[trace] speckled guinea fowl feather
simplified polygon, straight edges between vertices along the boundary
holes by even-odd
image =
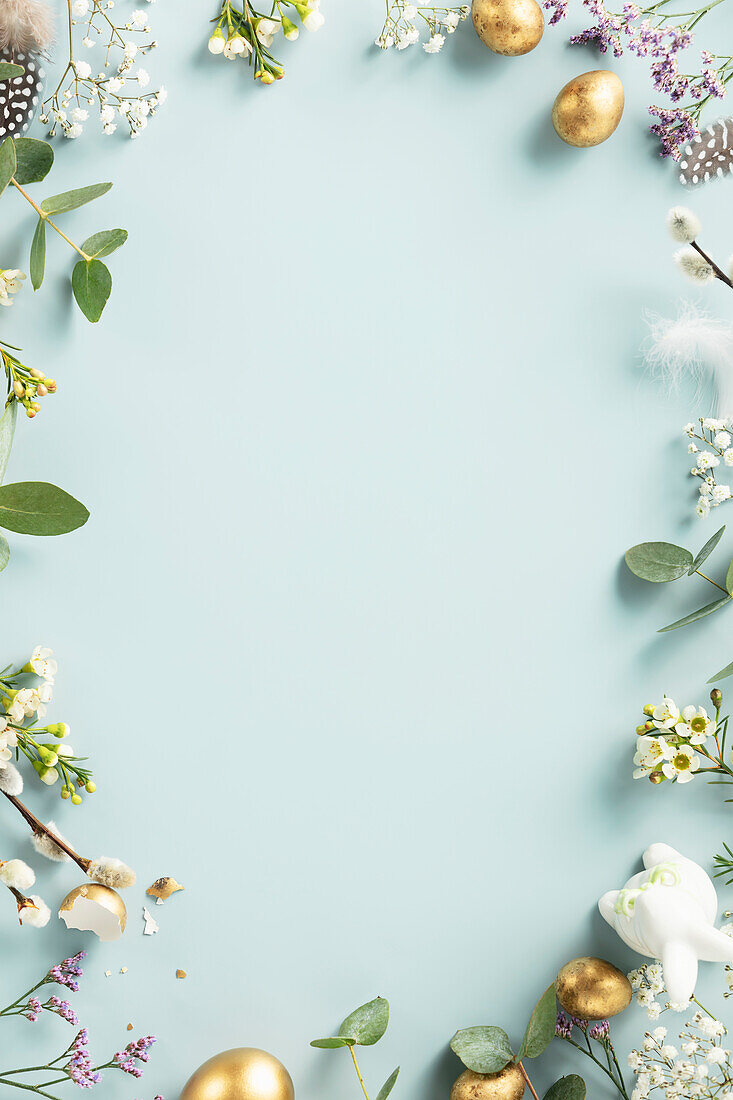
[[[7,136],[15,137],[20,136],[26,131],[31,120],[41,92],[44,73],[37,55],[24,53],[9,47],[0,52],[0,62],[9,62],[22,66],[24,71],[21,75],[0,83],[0,141]]]
[[[733,118],[727,118],[718,121],[701,132],[700,138],[684,146],[679,163],[680,171],[680,179],[684,184],[693,185],[704,182],[715,176],[720,176],[733,171]]]

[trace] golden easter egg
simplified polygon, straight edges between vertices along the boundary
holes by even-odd
[[[542,10],[536,0],[472,0],[472,16],[474,27],[478,36],[485,45],[495,53],[506,56],[521,56],[533,50],[539,44],[544,32],[544,18]]]
[[[565,85],[558,95],[553,105],[552,116],[553,125],[558,136],[569,145],[577,147],[592,147],[604,142],[612,135],[618,126],[622,116],[625,102],[622,82],[616,74],[607,70],[597,70],[579,75]]]
[[[179,1100],[294,1100],[295,1094],[292,1080],[287,1070],[277,1058],[263,1050],[249,1047],[226,1050],[212,1057],[195,1071],[184,1087]]]
[[[583,1020],[595,1020],[606,1019],[622,1012],[630,1003],[632,996],[631,984],[624,973],[607,961],[593,957],[580,957],[565,964],[558,973],[555,984],[557,998],[562,1008],[569,1014]]]
[[[510,1064],[497,1074],[479,1074],[468,1069],[460,1075],[453,1085],[450,1094],[450,1100],[520,1100],[525,1091],[525,1080],[517,1065]]]

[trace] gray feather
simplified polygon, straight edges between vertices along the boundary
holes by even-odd
[[[729,172],[733,172],[733,118],[726,118],[718,121],[701,132],[699,139],[688,144],[683,148],[679,165],[681,182],[688,185],[695,185]]]

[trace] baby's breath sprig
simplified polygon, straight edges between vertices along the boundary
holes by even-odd
[[[393,47],[400,51],[420,41],[420,25],[428,31],[428,39],[423,44],[424,52],[432,54],[440,52],[448,35],[453,34],[461,22],[466,19],[470,11],[470,5],[450,7],[438,5],[419,5],[406,0],[386,0],[386,18],[382,30],[374,43],[383,50]]]
[[[208,40],[208,49],[213,54],[223,56],[226,60],[246,59],[253,68],[254,79],[267,86],[284,77],[284,68],[274,57],[270,50],[276,34],[281,30],[285,39],[294,42],[299,36],[298,20],[307,31],[314,32],[322,27],[325,19],[320,10],[320,0],[273,0],[269,15],[259,11],[247,0],[241,0],[240,7],[229,0],[223,0],[218,16],[212,21],[217,25]]]
[[[22,350],[0,340],[0,358],[6,376],[8,397],[6,405],[16,401],[22,405],[28,418],[33,420],[41,408],[38,399],[57,392],[57,382],[36,368],[28,368],[11,353]]]
[[[699,431],[692,422],[684,426],[683,433],[689,440],[687,452],[693,456],[694,465],[690,470],[691,475],[700,480],[699,495],[695,510],[699,517],[706,518],[712,509],[732,498],[730,485],[717,481],[715,470],[722,463],[728,467],[733,466],[733,438],[730,431],[733,427],[733,420],[729,418],[707,418],[699,417]]]
[[[74,139],[81,135],[91,109],[97,111],[103,132],[109,136],[117,130],[118,121],[126,124],[130,137],[137,137],[168,96],[163,85],[155,91],[144,91],[151,81],[147,70],[138,64],[139,57],[151,52],[159,44],[152,37],[147,11],[135,9],[125,23],[117,23],[108,14],[115,7],[115,0],[67,0],[67,62],[53,91],[42,103],[38,121],[50,126],[49,137],[55,137],[59,131],[65,138]],[[100,45],[104,53],[103,70],[94,75],[91,63],[79,56],[81,50],[90,50]]]

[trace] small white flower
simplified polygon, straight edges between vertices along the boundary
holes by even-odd
[[[664,737],[654,737],[640,736],[637,741],[637,749],[632,760],[636,768],[633,774],[633,779],[646,778],[654,769],[672,758],[673,748]],[[645,989],[643,993],[647,995],[647,1004],[651,997],[651,993]]]
[[[86,48],[92,48],[95,44],[93,40],[89,36],[85,36],[82,40],[82,44]]]
[[[716,433],[714,437],[714,443],[717,448],[724,451],[731,443],[731,437],[728,431],[722,430]]]
[[[82,18],[89,12],[89,5],[88,0],[74,0],[72,7],[72,15],[76,18]]]
[[[702,497],[698,500],[695,511],[700,518],[705,518],[709,515],[710,509],[710,505],[707,499]]]
[[[730,498],[731,494],[731,490],[729,486],[725,484],[716,484],[711,491],[711,498],[714,504],[719,504]]]
[[[678,1056],[678,1052],[674,1045],[669,1044],[662,1047],[660,1052],[662,1057],[670,1061],[674,1061]]]
[[[137,9],[132,12],[131,18],[131,22],[134,27],[140,29],[146,29],[148,25],[148,20],[147,13],[141,9]]]
[[[699,234],[701,230],[701,223],[695,214],[687,208],[678,205],[669,211],[667,217],[667,225],[672,239],[682,243],[691,243]]]
[[[40,646],[36,646],[33,651],[28,663],[32,672],[45,680],[53,685],[58,669],[57,661],[53,658],[53,650],[49,648]]]
[[[448,11],[443,21],[443,26],[445,27],[449,34],[452,34],[458,26],[460,21],[460,15],[455,11]]]
[[[662,772],[668,779],[675,780],[679,783],[685,783],[691,780],[695,771],[700,767],[700,757],[691,746],[680,745],[674,748],[671,758],[662,763]]]
[[[679,250],[674,257],[675,262],[679,270],[689,279],[699,284],[704,284],[713,280],[715,276],[712,266],[692,248],[688,247]]]
[[[672,729],[679,719],[679,711],[675,703],[671,698],[664,696],[662,703],[654,707],[652,715],[652,721],[654,726],[659,729]]]
[[[13,305],[11,296],[18,293],[26,277],[24,273],[17,269],[0,269],[0,305],[9,306]]]
[[[91,75],[91,65],[85,61],[75,61],[74,66],[76,74],[80,79],[88,79]]]
[[[689,740],[692,745],[702,745],[706,739],[715,733],[716,722],[708,716],[706,710],[702,707],[691,705],[683,708],[680,717],[674,728],[676,734]]]
[[[118,77],[112,77],[107,83],[107,88],[110,93],[116,94],[124,87],[124,81]]]
[[[138,47],[136,43],[132,41],[126,41],[123,49],[124,57],[129,60],[134,59],[138,51]]]
[[[113,134],[116,130],[117,126],[113,123],[106,123],[103,127],[103,132],[105,135],[109,135]]]
[[[163,85],[161,85],[156,94],[156,100],[158,104],[163,104],[167,99],[168,93],[166,87]],[[250,45],[248,42],[248,46]],[[251,45],[250,48],[251,51]]]
[[[726,466],[733,466],[733,448],[729,448],[724,452],[723,457],[724,462]]]
[[[409,3],[404,6],[402,13],[402,16],[405,21],[410,22],[417,16],[417,8],[413,3]]]
[[[642,1068],[644,1063],[639,1052],[632,1050],[629,1054],[627,1060],[628,1067],[633,1071],[635,1071]]]
[[[217,28],[208,40],[208,51],[216,55],[223,53],[226,43],[223,33],[220,28]]]
[[[698,452],[699,448],[694,442],[690,442],[688,446],[688,453],[693,454]]]
[[[694,434],[695,428],[695,424],[689,423],[684,426],[683,430],[683,434],[690,436]]]
[[[302,18],[302,22],[305,29],[311,32],[316,32],[324,25],[325,19],[324,15],[317,9],[312,9],[305,14]]]
[[[140,87],[146,87],[150,82],[150,77],[147,71],[143,68],[138,68],[135,75],[138,83]]]
[[[698,468],[702,470],[716,468],[720,463],[719,458],[711,452],[707,451],[701,451],[695,461]]]
[[[32,895],[30,898],[26,898],[24,903],[19,903],[18,914],[21,925],[27,925],[35,927],[44,927],[48,922],[50,918],[50,910],[43,900],[37,895]]]
[[[76,107],[71,110],[71,119],[73,123],[82,123],[88,119],[88,112],[85,108]]]
[[[730,1055],[730,1052],[720,1047],[715,1046],[708,1050],[705,1056],[705,1060],[712,1065],[723,1065],[728,1059]]]
[[[441,34],[437,33],[431,36],[427,43],[423,43],[423,48],[426,53],[433,54],[440,52],[445,41],[445,37]]]

